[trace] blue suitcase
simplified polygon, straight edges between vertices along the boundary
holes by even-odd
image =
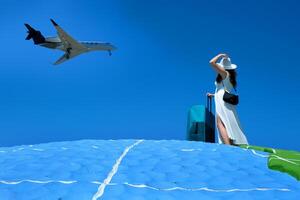
[[[211,97],[207,97],[207,106],[201,105],[195,105],[191,107],[188,113],[187,128],[187,140],[194,141],[199,141],[215,143],[215,117],[213,113],[212,112],[212,99]]]

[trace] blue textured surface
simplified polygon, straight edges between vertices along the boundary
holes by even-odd
[[[222,199],[226,197],[232,199],[297,199],[300,195],[300,183],[294,178],[286,174],[268,169],[266,153],[223,145],[198,142],[170,140],[153,141],[149,140],[142,141],[134,140],[80,140],[82,141],[62,142],[4,148],[0,148],[0,200],[35,200],[42,199],[57,200],[92,199],[99,189],[104,186],[103,193],[93,199],[107,199],[112,200],[129,199],[133,200],[154,199],[174,200],[179,199]],[[115,173],[110,173],[115,165]],[[111,179],[107,179],[111,175]]]

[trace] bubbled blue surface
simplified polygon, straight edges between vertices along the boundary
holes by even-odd
[[[225,198],[236,199],[284,199],[291,200],[300,198],[300,183],[294,178],[286,174],[268,169],[267,164],[267,153],[231,146],[199,142],[171,140],[79,140],[81,141],[60,142],[4,148],[0,148],[0,200],[73,200],[98,199],[117,200],[128,199],[132,200],[161,199],[165,200],[188,199],[221,199]]]

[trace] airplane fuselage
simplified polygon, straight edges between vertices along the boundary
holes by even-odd
[[[112,44],[103,42],[91,41],[77,41],[81,44],[86,47],[86,51],[97,51],[95,50],[104,51],[111,51],[116,49]],[[58,49],[64,51],[66,51],[65,46],[59,37],[48,37],[46,38],[44,43],[37,44],[40,45],[40,46],[52,49]]]

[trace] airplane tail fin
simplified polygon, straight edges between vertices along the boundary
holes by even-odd
[[[30,26],[31,25],[25,23],[26,28],[28,29],[27,33],[28,33],[27,37],[24,39],[28,40],[33,39],[35,45],[36,44],[40,44],[45,42],[45,38],[41,33],[41,32],[36,30]]]

